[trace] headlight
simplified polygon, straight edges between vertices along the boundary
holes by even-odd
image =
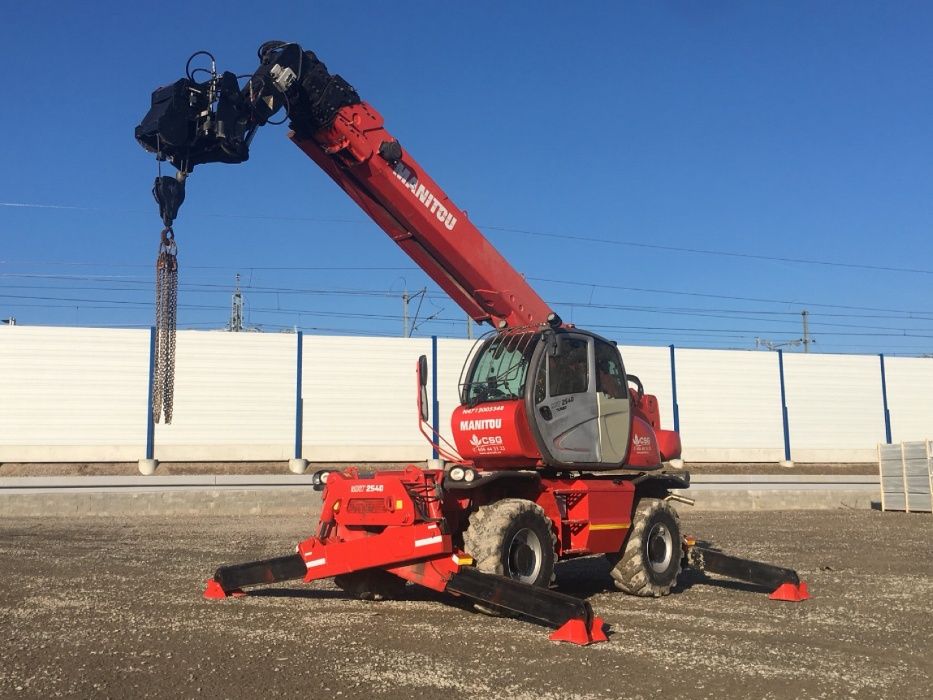
[[[312,485],[316,487],[323,486],[327,482],[329,475],[329,471],[325,470],[321,470],[315,472],[312,476]]]
[[[453,467],[449,472],[449,476],[451,480],[458,481],[464,480],[466,472],[463,467]]]
[[[476,472],[470,468],[466,468],[464,472],[463,480],[468,483],[474,481],[476,477]]]

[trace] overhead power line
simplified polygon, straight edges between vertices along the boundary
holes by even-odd
[[[765,303],[773,303],[853,310],[863,310],[880,312],[929,314],[933,312],[916,310],[902,310],[879,307],[872,307],[834,304],[826,304],[809,301],[781,299],[775,299],[706,293],[647,288],[633,287],[587,282],[578,282],[536,277],[528,277],[527,279],[534,281],[588,288],[611,289],[615,290],[674,295]]]
[[[766,261],[867,270],[905,273],[933,274],[933,270],[927,269],[875,265],[815,259],[755,254],[742,252],[674,246],[567,234],[563,234],[493,226],[482,226],[488,230],[519,233],[534,236],[628,247],[661,250],[668,252],[675,252],[728,257]]]
[[[627,240],[613,239],[564,233],[545,232],[537,230],[476,223],[480,229],[539,237],[635,248],[659,250],[669,252],[765,261],[849,269],[918,274],[933,274],[933,269],[902,267],[809,258],[758,254],[739,251],[666,245]],[[370,224],[366,219],[331,219],[315,217],[236,214],[194,212],[189,216],[234,219],[349,224]],[[0,207],[122,213],[142,213],[142,210],[85,207],[57,204],[44,204],[24,202],[0,202]]]
[[[538,277],[527,277],[532,281],[591,289],[608,289],[641,293],[674,295],[723,300],[799,306],[809,306],[850,311],[867,311],[881,313],[914,315],[920,320],[930,320],[933,315],[933,310],[904,309],[851,305],[829,304],[811,301],[727,295],[693,291],[633,287],[593,282],[579,282]],[[0,272],[0,278],[42,279],[70,281],[102,281],[151,286],[150,276],[96,275],[70,275],[41,273]],[[303,288],[256,286],[247,284],[243,287],[253,293],[265,292],[286,293],[323,293],[319,290]],[[229,291],[229,284],[203,283],[182,283],[181,287],[185,289],[208,287]],[[363,295],[386,296],[398,295],[394,290],[346,290],[347,294],[359,293]],[[417,270],[417,268],[337,268],[322,267],[318,268],[299,268],[303,270]],[[799,311],[737,310],[726,309],[725,312],[771,314],[782,313],[797,316]],[[554,301],[548,303],[583,306],[589,304],[596,308],[609,305],[601,305],[590,302]],[[203,266],[187,266],[187,269],[231,269],[236,266]],[[428,289],[429,298],[447,298],[439,289]],[[832,314],[821,311],[821,316],[850,316],[850,314]],[[268,267],[267,270],[285,270],[293,268]],[[699,311],[716,311],[713,309],[693,309]],[[11,264],[11,261],[0,261],[0,264]],[[243,269],[259,270],[245,265]],[[323,292],[330,292],[341,288],[332,288]],[[78,265],[91,265],[91,263],[74,263]],[[638,307],[619,306],[626,309]],[[123,264],[113,264],[115,268]],[[142,265],[148,269],[152,265]]]

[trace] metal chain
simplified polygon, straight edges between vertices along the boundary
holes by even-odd
[[[162,231],[156,266],[156,330],[153,387],[153,419],[157,424],[163,414],[166,424],[171,424],[173,405],[176,335],[178,274],[177,249],[174,233],[171,226],[166,226]]]

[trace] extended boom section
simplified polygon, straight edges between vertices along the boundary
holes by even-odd
[[[226,72],[199,83],[189,76],[153,92],[151,108],[135,131],[139,143],[186,174],[197,165],[211,162],[238,163],[247,160],[255,130],[284,108],[293,131],[290,137],[457,303],[477,322],[488,322],[498,328],[543,325],[554,312],[498,252],[454,202],[385,128],[383,119],[340,75],[332,75],[314,53],[293,43],[268,42],[259,48],[260,67],[241,87],[234,73]]]

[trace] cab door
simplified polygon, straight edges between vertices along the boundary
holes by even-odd
[[[619,465],[625,459],[629,446],[632,420],[630,396],[626,385],[628,385],[618,348],[598,338],[594,340],[596,391],[599,420],[599,440],[601,463]]]
[[[595,386],[593,338],[571,333],[559,333],[556,352],[543,352],[537,368],[533,397],[535,426],[545,449],[553,462],[564,464],[592,464],[600,462],[599,437],[599,413]]]

